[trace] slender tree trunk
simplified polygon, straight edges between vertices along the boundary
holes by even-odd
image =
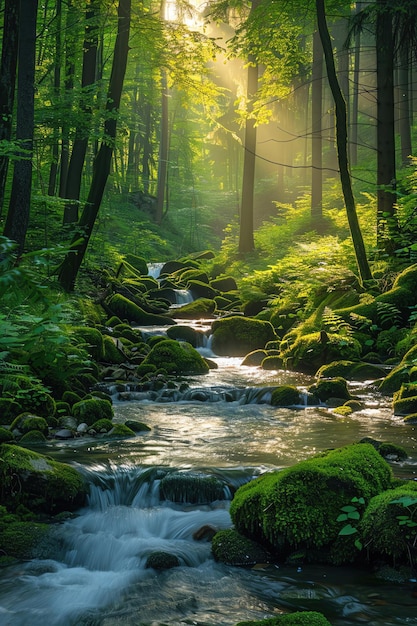
[[[65,89],[66,109],[69,113],[73,97],[76,52],[75,51],[75,45],[78,32],[77,29],[77,23],[79,19],[78,12],[72,0],[68,0],[65,47],[65,78],[64,83]],[[70,137],[70,124],[69,119],[64,116],[61,131],[61,145],[59,187],[59,197],[65,198],[66,194],[68,167],[69,163]]]
[[[54,94],[57,101],[60,95],[61,77],[61,63],[62,59],[61,48],[62,43],[61,38],[62,12],[62,0],[57,0],[56,9],[56,27],[55,48],[54,71]],[[54,196],[55,194],[58,169],[59,151],[59,129],[56,124],[53,131],[52,155],[48,185],[48,196]]]
[[[119,109],[128,56],[131,7],[131,0],[119,0],[118,11],[118,30],[115,44],[112,67],[107,97],[106,108],[107,117],[104,126],[104,136],[94,162],[92,181],[87,200],[78,224],[78,234],[74,236],[70,250],[63,262],[60,270],[59,281],[62,287],[67,291],[73,290],[78,272],[85,254],[93,229],[103,196],[111,165],[111,160],[116,136],[117,122],[117,114]]]
[[[353,92],[351,112],[350,152],[352,166],[356,165],[358,158],[358,118],[359,96],[360,59],[360,49],[361,41],[360,32],[358,31],[355,37],[354,64],[353,73]],[[362,2],[356,2],[356,13],[358,14],[362,9]]]
[[[251,102],[255,96],[258,86],[258,66],[253,56],[249,55],[249,64],[247,72],[247,97],[249,105],[248,109],[249,117],[247,117],[245,125],[244,155],[241,206],[240,215],[239,246],[239,253],[244,255],[254,250],[254,222],[253,215],[254,195],[256,152],[256,137],[257,133],[256,129],[255,120],[250,116],[252,108]]]
[[[67,202],[64,209],[64,224],[74,223],[78,221],[78,209],[83,169],[88,143],[92,114],[92,108],[89,102],[90,96],[84,93],[81,97],[79,108],[82,119],[81,125],[77,128],[68,167],[65,197],[74,202]],[[86,12],[86,19],[85,36],[83,50],[83,63],[81,87],[84,92],[95,83],[98,42],[97,22],[98,14],[98,5],[97,0],[89,0],[89,7]]]
[[[347,113],[346,104],[337,77],[334,60],[331,41],[326,21],[324,0],[316,0],[317,22],[325,58],[329,84],[334,98],[336,110],[336,124],[338,159],[340,172],[340,176],[346,209],[360,277],[362,283],[372,278],[368,262],[365,248],[356,212],[355,202],[352,189],[348,158],[347,137]]]
[[[383,239],[388,252],[392,251],[391,238],[392,230],[396,231],[394,206],[396,199],[395,193],[396,183],[395,140],[394,105],[394,43],[392,27],[392,14],[387,5],[387,0],[377,0],[376,47],[377,99],[377,169],[378,239],[381,244]],[[384,231],[382,224],[387,224],[388,228]]]
[[[161,74],[161,118],[160,135],[159,154],[158,173],[157,190],[156,213],[156,220],[157,224],[161,224],[164,214],[164,207],[166,195],[168,164],[169,141],[168,137],[169,129],[168,94],[167,75],[166,70],[162,67]]]
[[[18,40],[19,16],[20,2],[15,0],[6,0],[4,8],[4,16],[2,50],[0,70],[0,141],[10,141],[12,132],[13,109],[15,90],[18,47]],[[3,154],[0,158],[0,217],[2,213],[9,161],[9,157]]]
[[[12,187],[9,209],[4,229],[4,235],[17,242],[19,254],[23,252],[27,229],[29,221],[31,193],[34,125],[34,94],[37,14],[38,0],[20,0],[21,15],[25,17],[19,21],[18,75],[16,137],[24,151],[20,159],[16,161],[14,167]]]
[[[403,44],[400,48],[400,64],[398,70],[399,117],[399,127],[401,143],[401,150],[402,164],[405,166],[409,164],[412,153],[412,147],[410,113],[410,98],[409,79],[410,73],[409,69],[410,65],[410,55],[409,46]]]
[[[323,51],[318,30],[313,33],[313,59],[312,82],[312,177],[311,200],[311,215],[313,223],[319,227],[322,216],[322,190],[323,180],[322,167],[323,163],[322,150],[322,104],[323,62]]]

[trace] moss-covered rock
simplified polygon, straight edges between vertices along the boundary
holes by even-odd
[[[309,387],[308,391],[318,397],[321,402],[325,402],[332,398],[349,400],[351,396],[348,389],[347,382],[344,378],[339,376],[331,379],[321,379]]]
[[[255,350],[246,355],[241,364],[243,366],[249,366],[253,367],[260,366],[262,362],[268,355],[267,350],[259,349],[260,350]]]
[[[204,337],[202,333],[193,328],[189,326],[177,324],[176,326],[171,326],[167,331],[167,338],[179,341],[184,341],[190,344],[195,348],[203,345]]]
[[[348,380],[356,380],[358,381],[379,379],[385,377],[387,371],[382,367],[372,363],[353,361],[341,360],[339,361],[334,361],[319,368],[315,375],[318,378],[323,378],[342,377]]]
[[[102,360],[106,363],[115,364],[120,364],[126,362],[128,359],[127,355],[124,352],[123,345],[120,340],[106,335],[103,339],[104,348],[104,352]]]
[[[10,430],[6,429],[7,428],[0,427],[0,444],[3,443],[10,442],[14,440],[14,436]]]
[[[224,276],[222,277],[218,277],[210,281],[210,285],[214,290],[222,292],[228,292],[237,290],[237,284],[234,278],[230,276]]]
[[[300,393],[296,387],[289,385],[281,385],[276,387],[272,393],[271,400],[271,406],[288,407],[298,405],[301,403]]]
[[[83,477],[71,466],[57,462],[43,455],[12,444],[1,444],[0,449],[0,477],[1,501],[7,505],[10,510],[14,510],[20,505],[26,506],[29,510],[55,513],[65,510],[73,510],[83,505],[86,497],[87,487]]]
[[[125,426],[129,428],[135,432],[147,432],[151,431],[151,428],[147,425],[145,423],[134,420],[128,420],[125,422]]]
[[[43,444],[47,440],[44,434],[38,430],[30,430],[22,436],[19,440],[19,445],[24,445]]]
[[[237,531],[262,544],[268,546],[277,554],[288,553],[295,549],[330,550],[334,553],[339,541],[340,524],[337,520],[341,508],[350,502],[353,497],[362,497],[366,501],[390,487],[393,473],[389,465],[370,444],[354,444],[341,448],[328,451],[281,471],[267,473],[239,488],[231,502],[230,513]],[[344,554],[338,556],[338,562],[351,559],[355,552],[353,543],[345,548]]]
[[[0,552],[8,556],[21,560],[26,560],[34,558],[37,554],[37,546],[45,539],[49,532],[50,528],[47,524],[38,523],[33,521],[22,521],[12,514],[4,515],[0,515]]]
[[[112,429],[114,425],[112,421],[108,419],[102,419],[98,420],[92,424],[91,429],[98,433],[107,433]]]
[[[415,535],[413,528],[410,524],[417,514],[417,484],[408,480],[403,486],[387,490],[371,499],[364,513],[360,526],[360,531],[368,548],[374,555],[390,557],[394,559],[408,561],[409,554]]]
[[[393,407],[394,415],[402,416],[406,416],[408,415],[417,413],[417,395],[412,397],[401,398],[393,400]]]
[[[209,504],[217,500],[223,500],[225,497],[225,487],[223,482],[217,477],[193,472],[173,472],[166,475],[160,482],[160,497],[169,501],[179,503],[204,504]]]
[[[355,338],[321,331],[295,337],[295,342],[288,346],[285,336],[282,345],[282,354],[285,365],[289,369],[311,373],[315,373],[322,365],[337,361],[344,360],[357,361],[361,353],[361,345]]]
[[[87,327],[77,326],[79,327],[74,327],[73,332],[76,338],[80,341],[92,358],[98,361],[102,360],[104,353],[103,337],[101,333],[98,329],[91,327]]]
[[[144,275],[148,275],[148,266],[146,260],[142,257],[135,255],[131,253],[125,254],[125,261],[136,269],[140,274]]]
[[[215,313],[216,309],[216,304],[214,300],[206,298],[200,298],[190,303],[188,303],[175,309],[173,313],[176,319],[194,319],[209,318]]]
[[[212,541],[212,552],[215,560],[229,565],[246,567],[253,566],[258,563],[267,563],[270,559],[268,552],[261,546],[252,540],[242,535],[233,529],[227,529],[217,532]]]
[[[111,401],[98,398],[87,398],[73,405],[73,415],[78,423],[85,423],[90,426],[99,419],[106,419],[111,420],[113,417],[113,409]]]
[[[271,341],[277,338],[272,325],[268,322],[247,317],[231,315],[227,317],[214,321],[212,325],[212,348],[213,352],[221,356],[244,356],[248,353],[258,349],[263,349],[268,341]]]
[[[147,559],[145,566],[145,568],[150,568],[158,570],[164,570],[169,569],[180,566],[180,562],[179,558],[175,555],[171,553],[163,551],[158,551],[150,554]]]
[[[108,300],[107,305],[113,314],[132,323],[133,322],[143,326],[156,325],[171,325],[175,323],[172,319],[164,315],[160,315],[155,313],[149,313],[123,295],[116,293]]]
[[[410,380],[410,365],[402,363],[389,372],[386,376],[381,382],[378,388],[380,392],[387,395],[391,395],[400,389],[402,384]]]
[[[0,400],[0,424],[7,425],[11,424],[14,419],[18,415],[22,412],[22,408],[18,402],[13,398],[2,397]]]
[[[312,611],[304,611],[288,614],[283,614],[275,617],[254,621],[239,622],[236,626],[331,626],[330,622],[320,613]]]
[[[283,369],[284,365],[282,357],[281,357],[277,355],[268,355],[262,360],[261,365],[262,369],[267,370],[276,370]]]
[[[114,424],[112,429],[107,433],[107,437],[114,438],[124,438],[135,437],[136,433],[130,428],[124,424]]]
[[[36,430],[43,434],[44,436],[48,436],[48,425],[47,421],[43,418],[33,414],[29,413],[24,413],[15,418],[10,428],[13,432],[16,429],[23,434]]]
[[[182,375],[198,375],[208,373],[209,369],[208,365],[198,352],[189,344],[185,342],[179,342],[169,339],[165,339],[154,346],[146,357],[143,363],[145,365],[154,365],[157,369],[162,368],[166,370],[169,374]]]
[[[189,280],[187,283],[187,288],[191,293],[194,299],[203,298],[209,299],[213,299],[219,293],[209,285],[201,281],[195,280]]]

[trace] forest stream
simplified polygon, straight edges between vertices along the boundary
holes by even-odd
[[[325,449],[342,446],[367,436],[404,446],[410,456],[405,462],[392,464],[396,476],[417,478],[417,444],[415,427],[393,416],[390,400],[377,394],[370,383],[351,384],[351,390],[363,400],[366,408],[347,417],[336,416],[326,407],[277,408],[265,403],[270,387],[287,382],[305,388],[313,381],[302,374],[241,366],[241,358],[217,358],[206,345],[199,350],[219,365],[207,375],[190,379],[187,393],[157,396],[114,392],[115,421],[139,420],[152,428],[136,437],[115,441],[89,437],[38,446],[37,450],[74,465],[86,475],[91,486],[88,506],[57,527],[59,550],[54,559],[38,559],[3,568],[0,572],[0,626],[161,626],[165,625],[232,626],[242,620],[258,620],[284,611],[305,610],[321,611],[334,626],[346,626],[364,623],[374,626],[417,625],[417,583],[411,578],[403,582],[388,582],[369,572],[346,567],[270,564],[244,569],[214,562],[210,541],[192,538],[199,529],[208,526],[220,529],[231,527],[228,510],[233,489],[263,472],[286,467]],[[173,503],[160,497],[160,476],[176,472],[218,476],[225,484],[223,498],[202,504]],[[145,567],[148,555],[158,550],[177,555],[181,566],[163,571]],[[146,333],[162,330],[146,328]]]

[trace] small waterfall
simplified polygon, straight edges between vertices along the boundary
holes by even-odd
[[[171,308],[183,306],[185,304],[191,303],[194,299],[191,293],[192,292],[187,289],[173,289],[176,299],[176,303]]]
[[[164,264],[165,263],[149,263],[147,264],[148,268],[148,272],[149,276],[154,277],[152,278],[158,279],[160,275],[161,270]]]

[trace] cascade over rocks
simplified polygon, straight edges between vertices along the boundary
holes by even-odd
[[[273,326],[268,322],[251,318],[246,318],[242,316],[231,315],[214,321],[212,325],[212,349],[214,353],[222,356],[226,355],[235,356],[244,356],[248,353],[258,349],[263,349],[268,342],[277,339]]]

